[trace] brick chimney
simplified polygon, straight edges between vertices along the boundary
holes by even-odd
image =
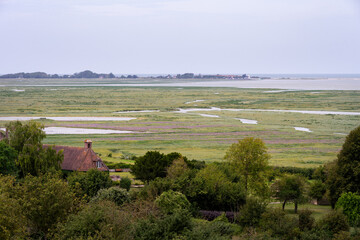
[[[86,139],[84,142],[85,144],[84,148],[85,146],[85,149],[91,149],[92,147],[92,141],[90,139]]]

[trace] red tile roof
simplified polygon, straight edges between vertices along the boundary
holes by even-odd
[[[80,171],[87,171],[93,168],[96,168],[102,171],[108,171],[109,169],[108,168],[91,148],[78,147],[62,146],[58,146],[54,145],[56,146],[51,146],[58,152],[63,149],[64,159],[61,166],[63,170]],[[96,162],[97,162],[100,161],[102,167],[98,168],[97,167]],[[48,147],[52,145],[43,145],[44,147]]]

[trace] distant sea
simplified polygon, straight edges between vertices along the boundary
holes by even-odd
[[[360,78],[360,73],[356,74],[265,74],[247,73],[251,76],[265,77],[278,78]],[[167,73],[164,73],[160,74],[135,74],[136,75],[140,77],[149,77],[166,76],[169,74]],[[230,74],[226,73],[225,73],[218,73],[221,75],[241,75],[245,73]],[[126,76],[130,74],[116,74],[114,74],[117,76],[125,75]],[[170,74],[170,75],[174,76],[178,74]],[[205,73],[201,75],[205,75],[208,73]],[[215,74],[209,74],[212,75],[217,75]],[[129,75],[134,75],[133,73]],[[198,74],[197,72],[196,75]]]

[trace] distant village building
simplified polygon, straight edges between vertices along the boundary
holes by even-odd
[[[84,148],[79,147],[63,146],[56,146],[52,147],[58,152],[61,150],[63,150],[64,159],[61,166],[62,170],[75,171],[87,171],[91,169],[97,169],[101,171],[109,171],[109,168],[105,165],[100,157],[93,151],[92,146],[92,141],[88,139],[84,141]],[[52,145],[42,145],[45,147],[48,147]]]

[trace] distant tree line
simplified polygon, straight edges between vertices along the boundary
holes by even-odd
[[[98,74],[88,70],[77,73],[75,73],[71,75],[48,74],[44,72],[40,72],[26,73],[22,72],[18,73],[1,75],[0,78],[116,78],[116,76],[112,73],[106,74],[102,73]]]

